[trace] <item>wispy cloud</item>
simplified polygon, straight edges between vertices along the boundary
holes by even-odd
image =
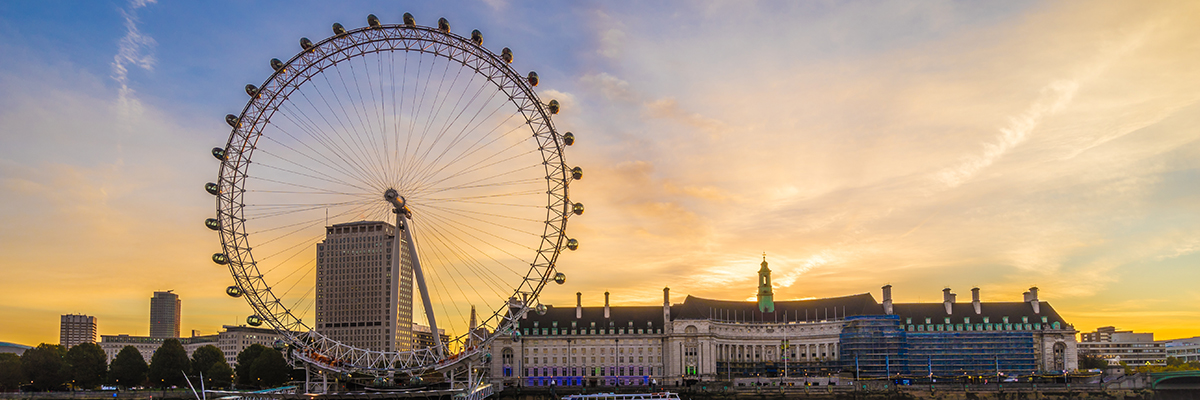
[[[155,64],[155,58],[152,51],[156,43],[153,38],[142,33],[138,26],[139,21],[137,15],[138,10],[156,2],[156,0],[130,0],[128,9],[120,10],[125,22],[126,33],[118,43],[118,50],[112,62],[112,78],[118,83],[118,109],[126,119],[132,118],[142,112],[143,108],[141,104],[134,95],[134,91],[129,86],[129,68],[134,67],[148,71],[152,71]]]

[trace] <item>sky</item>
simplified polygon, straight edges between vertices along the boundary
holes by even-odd
[[[0,340],[24,344],[57,343],[59,315],[77,312],[98,317],[100,334],[147,335],[151,292],[172,289],[183,299],[182,332],[208,334],[244,320],[250,307],[223,294],[231,275],[208,259],[221,243],[201,222],[214,214],[213,200],[201,187],[218,173],[208,149],[225,144],[229,129],[222,118],[246,104],[242,86],[268,76],[267,60],[295,55],[298,37],[325,38],[332,22],[361,27],[370,12],[393,24],[409,11],[425,26],[445,16],[459,33],[481,29],[489,46],[511,47],[517,70],[536,70],[541,78],[538,95],[563,103],[554,125],[577,135],[566,162],[585,168],[586,176],[571,185],[571,199],[587,204],[586,214],[570,219],[569,232],[582,246],[558,259],[568,284],[547,286],[542,302],[570,306],[581,291],[585,305],[600,305],[607,290],[615,305],[658,305],[668,285],[675,303],[687,295],[733,300],[752,298],[764,252],[772,270],[776,300],[870,293],[880,300],[880,286],[892,284],[896,302],[938,302],[945,287],[963,296],[979,286],[984,301],[1018,301],[1031,285],[1080,332],[1112,325],[1170,339],[1200,334],[1200,107],[1200,4],[1193,2],[552,2],[166,2],[0,2],[0,218],[7,225],[0,237]]]

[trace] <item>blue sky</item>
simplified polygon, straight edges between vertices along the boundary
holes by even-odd
[[[596,2],[540,3],[496,0],[483,2],[158,2],[0,2],[0,163],[6,231],[0,234],[4,279],[0,284],[0,319],[24,322],[0,326],[0,339],[28,344],[57,341],[58,314],[83,313],[100,317],[102,334],[145,334],[150,292],[174,288],[184,299],[184,329],[210,332],[243,319],[247,306],[222,296],[229,275],[207,261],[218,241],[198,224],[213,213],[211,200],[199,188],[217,173],[207,149],[223,144],[229,131],[221,117],[244,106],[243,84],[261,82],[269,73],[268,60],[296,54],[299,37],[326,38],[332,23],[365,26],[367,13],[395,23],[408,11],[427,26],[446,16],[456,33],[480,29],[489,48],[512,47],[518,71],[536,70],[541,77],[540,95],[564,102],[555,124],[580,136],[567,159],[589,171],[571,190],[589,212],[571,223],[572,233],[585,244],[560,264],[572,281],[544,293],[551,304],[571,304],[577,290],[593,305],[610,289],[617,304],[654,304],[665,285],[678,295],[741,299],[752,296],[759,257],[765,250],[775,275],[777,299],[868,293],[892,283],[898,301],[937,301],[944,286],[962,294],[979,285],[985,300],[1014,301],[1032,285],[1081,331],[1107,325],[1158,333],[1159,338],[1198,335],[1200,236],[1200,156],[1200,68],[1195,3],[950,2]]]

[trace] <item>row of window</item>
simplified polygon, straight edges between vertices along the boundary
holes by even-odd
[[[525,364],[559,364],[559,357],[524,357]],[[636,357],[636,361],[633,356],[628,356],[628,362],[662,362],[661,361],[661,356],[640,356]],[[627,358],[623,356],[607,356],[607,363],[626,363]],[[569,357],[572,364],[577,363],[580,357]],[[598,361],[604,364],[606,356],[600,356]],[[597,363],[597,357],[590,357],[590,363]],[[562,362],[567,362],[568,357],[561,357]],[[582,357],[584,362],[588,362],[589,357]]]
[[[957,331],[1019,331],[1042,330],[1043,326],[1041,323],[1028,324],[1016,323],[1017,324],[999,323],[995,324],[989,323],[977,323],[975,324],[939,324],[915,325],[907,325],[906,330],[910,332]],[[1055,322],[1052,326],[1047,326],[1051,329],[1059,329],[1059,323]]]

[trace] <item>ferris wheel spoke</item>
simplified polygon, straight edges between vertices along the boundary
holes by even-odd
[[[508,203],[491,202],[454,199],[427,199],[424,201],[439,201],[445,203],[461,203],[476,204],[523,208],[540,209],[545,209],[547,206],[535,206],[526,204]]]
[[[366,192],[370,192],[372,190],[343,181],[295,171],[269,164],[261,163],[257,163],[257,165],[283,172],[289,173],[295,175],[327,182],[350,187]]]
[[[279,250],[264,257],[258,258],[256,262],[261,263],[292,250],[296,250],[297,247],[314,244],[322,238],[324,234],[311,237],[304,241],[302,241],[289,247]],[[284,260],[284,262],[289,261],[301,252],[308,249],[302,248],[291,256]],[[283,264],[283,262],[274,264],[276,265],[263,274],[269,274],[269,273]]]
[[[388,141],[390,134],[388,130],[387,109],[388,102],[386,93],[385,76],[383,68],[383,58],[382,53],[376,53],[376,74],[379,78],[379,101],[375,102],[377,114],[379,119],[378,123],[380,127],[378,131],[379,139],[382,144],[377,150],[382,156],[385,176],[384,177],[385,181],[390,182],[395,181],[391,168],[392,163],[390,155],[391,153],[390,145]],[[374,101],[374,86],[372,86],[372,97]]]
[[[474,185],[500,178],[513,175],[531,169],[537,169],[540,165],[533,164],[531,165],[518,166],[512,169],[499,172],[493,175],[482,177],[471,181],[463,182],[453,187]],[[492,166],[495,166],[506,161],[511,161],[516,159],[516,155],[512,158],[498,161]],[[419,188],[417,192],[423,192],[430,187],[430,185],[426,185]]]
[[[518,278],[523,277],[518,271],[513,269],[508,265],[498,260],[488,252],[477,247],[472,243],[486,243],[494,249],[505,253],[514,258],[519,259],[515,256],[489,242],[480,240],[478,237],[459,229],[464,235],[469,236],[471,240],[467,240],[448,230],[441,234],[444,236],[452,236],[454,240],[448,243],[465,243],[476,252],[496,263],[497,265],[511,273]],[[488,268],[482,268],[483,273],[493,276],[498,281],[503,281],[503,278],[496,274],[494,269]],[[433,217],[439,220],[443,219],[439,217]],[[441,232],[440,228],[438,231]]]
[[[253,176],[247,175],[246,178],[249,179],[259,180],[276,184],[303,189],[308,189],[314,192],[329,192],[330,190],[302,184],[258,176],[257,175]],[[369,193],[370,189],[363,189],[364,191]]]
[[[436,181],[431,182],[427,182],[423,180],[416,183],[416,188],[413,190],[418,192],[422,191],[456,177],[467,176],[472,173],[500,165],[507,162],[513,161],[537,152],[538,150],[534,149],[486,164],[477,164],[469,168],[447,176]],[[473,184],[500,176],[520,171],[520,170],[540,167],[536,164],[531,164],[518,167],[517,169],[506,171],[500,173],[464,183],[465,184]]]
[[[470,213],[450,208],[440,208],[438,211],[487,224],[507,230],[529,235],[531,236],[540,237],[539,233],[528,232],[515,228],[508,224],[504,224],[486,220],[473,216]],[[536,249],[529,249],[536,251]]]
[[[479,211],[472,211],[473,213],[495,217],[527,222],[531,222],[540,224],[544,224],[544,219],[538,219],[508,215],[505,214],[491,213]],[[454,210],[456,209],[430,204],[425,204],[420,208],[426,208],[426,207],[442,211]]]
[[[371,182],[376,186],[384,186],[368,167],[364,163],[361,157],[356,156],[357,152],[351,149],[352,147],[338,127],[346,125],[338,114],[334,113],[333,117],[339,124],[335,126],[321,110],[308,96],[304,91],[297,91],[324,122],[328,129],[336,135],[341,145],[334,144],[334,139],[324,134],[324,130],[316,128],[314,123],[310,135],[315,139],[319,140],[337,156],[345,162],[361,172],[364,177],[364,181]],[[315,83],[312,88],[315,93],[328,108],[333,108]]]
[[[362,169],[368,172],[372,179],[376,182],[382,183],[379,173],[380,171],[376,168],[369,168],[373,165],[367,158],[367,152],[364,146],[355,138],[363,135],[359,131],[359,127],[350,121],[350,116],[345,114],[340,117],[337,113],[333,113],[333,117],[342,127],[349,126],[353,132],[349,132],[345,135],[342,134],[342,130],[334,128],[333,131],[346,146],[355,149],[352,153],[358,161]],[[330,94],[338,105],[338,109],[329,105],[329,110],[347,110],[331,81],[323,73],[322,77],[330,91]],[[318,86],[314,85],[314,90],[328,106],[329,103],[324,92],[320,90]],[[340,69],[335,69],[336,72],[341,76]],[[346,117],[347,121],[342,121],[342,116]],[[348,135],[349,141],[345,140]],[[357,115],[357,108],[355,108]]]
[[[439,154],[433,159],[418,169],[418,175],[428,175],[427,172],[437,166],[441,159],[472,132],[474,131],[471,125],[485,109],[479,106],[471,119],[462,124],[462,128],[456,133],[454,138],[444,146]],[[473,96],[471,101],[465,106],[461,107],[456,103],[455,108],[460,108],[463,110],[451,120],[448,120],[439,133],[438,140],[449,131],[471,104],[478,99],[480,93],[488,87],[485,85],[479,85],[479,88]],[[504,107],[502,102],[487,116],[490,117]],[[498,92],[493,92],[491,96],[483,103],[487,104],[494,99]]]
[[[524,127],[519,125],[501,135],[492,137],[492,139],[480,145],[481,140],[489,136],[498,129],[518,114],[513,114],[484,135],[480,135],[480,140],[478,140],[454,158],[441,166],[441,167],[427,175],[431,177],[435,177],[443,171],[481,150],[508,136],[512,133],[518,131]],[[477,161],[473,166],[486,161],[502,153],[512,149],[524,143],[526,141],[520,141],[496,152],[496,153]],[[433,183],[435,184],[455,176],[458,174],[452,174]]]
[[[478,189],[483,188],[509,186],[520,185],[527,185],[546,182],[544,178],[527,178],[525,179],[513,180],[500,182],[484,183],[469,185],[450,186],[421,192],[424,195],[429,195],[457,190]],[[544,193],[544,187],[542,191]]]
[[[307,115],[296,111],[297,115],[302,115],[304,119],[291,117],[288,107],[280,107],[280,114],[299,128],[315,141],[323,146],[330,153],[344,164],[353,167],[349,170],[341,167],[332,166],[339,164],[323,152],[319,151],[298,138],[290,132],[277,125],[281,132],[326,160],[321,161],[306,153],[280,142],[272,137],[268,136],[268,140],[275,142],[297,154],[301,155],[316,162],[322,166],[353,178],[364,184],[371,185],[368,171],[356,162],[350,162],[347,158],[347,152],[335,144],[332,139],[325,135]],[[302,92],[301,97],[306,97]]]
[[[328,204],[318,204],[314,205],[308,206],[302,208],[298,208],[281,210],[276,210],[258,215],[248,215],[244,218],[247,220],[260,220],[277,217],[294,215],[300,213],[317,210],[327,209],[331,206]],[[359,204],[366,206],[370,205],[372,201],[366,200],[362,200]],[[347,203],[351,205],[356,203]]]
[[[312,259],[299,267],[294,269],[289,273],[278,280],[275,285],[270,285],[273,287],[278,287],[289,282],[287,280],[300,271],[305,271],[305,274],[293,281],[290,287],[282,293],[277,295],[277,298],[282,299],[286,297],[295,286],[315,269],[315,259]]]
[[[514,192],[498,193],[493,193],[471,196],[460,196],[453,198],[431,198],[425,199],[426,202],[435,203],[448,203],[466,203],[463,200],[493,198],[517,196],[522,196],[538,194],[543,194],[546,190],[543,188],[538,188]],[[495,203],[487,203],[490,204],[497,204]]]
[[[375,87],[370,74],[370,69],[366,62],[367,56],[360,57],[363,67],[363,74],[366,75],[367,85],[365,85],[370,93],[371,102],[373,104],[369,113],[367,109],[367,104],[363,96],[363,87],[359,82],[357,69],[355,68],[352,60],[348,60],[351,74],[355,83],[355,87],[359,100],[362,105],[362,112],[366,127],[366,138],[370,143],[369,149],[380,169],[381,177],[385,182],[389,182],[387,164],[381,142],[376,141],[376,131],[382,137],[385,133],[381,121],[374,121],[382,115],[377,111],[378,107],[374,105],[380,103],[375,101],[374,89]],[[379,122],[378,128],[375,127],[375,122]],[[376,115],[369,115],[373,113]]]
[[[442,72],[442,76],[438,83],[438,87],[434,91],[433,96],[433,100],[430,104],[428,112],[425,114],[425,118],[421,119],[421,108],[417,108],[417,113],[412,116],[413,125],[409,133],[412,136],[417,136],[417,142],[412,154],[406,154],[401,170],[401,179],[406,181],[411,179],[411,175],[420,163],[418,155],[424,148],[429,129],[437,115],[436,112],[440,111],[439,100],[442,99],[442,95],[445,82],[445,78],[448,73],[450,64],[448,62]],[[419,134],[415,124],[420,120],[422,121]],[[430,72],[432,75],[432,69],[435,63],[430,63],[431,68]],[[428,82],[426,82],[426,92],[428,88]],[[425,93],[423,93],[421,98],[425,98]]]
[[[465,254],[461,253],[457,247],[450,242],[441,234],[440,230],[434,227],[426,227],[426,229],[430,229],[432,234],[427,236],[437,242],[438,245],[434,246],[435,251],[441,255],[443,260],[464,260],[462,264],[472,270],[470,263],[465,261],[470,259]],[[475,283],[477,279],[471,279],[458,268],[458,263],[448,261],[442,264],[444,270],[451,272],[458,277],[450,279],[457,283],[469,283],[466,285],[476,296],[476,298],[482,302],[486,297],[478,291],[479,285],[470,283]],[[483,280],[483,284],[493,291],[495,296],[503,296],[492,287],[495,283],[488,280]],[[459,287],[461,291],[461,285]]]
[[[464,223],[452,218],[444,218],[443,221],[445,221],[447,226],[452,226],[458,228],[467,228],[498,240],[512,244],[536,252],[538,249],[533,248],[510,239],[482,229],[474,225]],[[488,225],[495,225],[503,227],[502,225],[496,224],[488,221]],[[538,236],[535,234],[530,234],[533,236]],[[520,257],[516,257],[512,255],[516,258],[520,259]]]
[[[471,99],[466,105],[462,104],[470,87],[464,87],[455,103],[450,110],[459,109],[459,113],[445,119],[434,140],[421,156],[416,160],[423,160],[428,159],[430,152],[437,146],[458,120],[479,97],[483,90],[488,87],[484,84],[479,84],[477,90],[472,94]],[[442,156],[457,143],[465,131],[469,123],[450,141],[444,146],[440,154],[435,158],[427,163],[421,161],[414,173],[419,175],[431,165],[435,165]],[[437,115],[440,115],[441,110],[449,96],[447,96],[439,105]],[[432,122],[426,126],[426,132],[422,134],[428,134],[428,129],[433,126]],[[488,100],[494,98],[497,92],[493,91]],[[476,110],[476,115],[482,111],[482,107]],[[460,68],[458,74],[460,75],[465,68]],[[458,75],[456,75],[455,80],[452,84],[457,83]]]

